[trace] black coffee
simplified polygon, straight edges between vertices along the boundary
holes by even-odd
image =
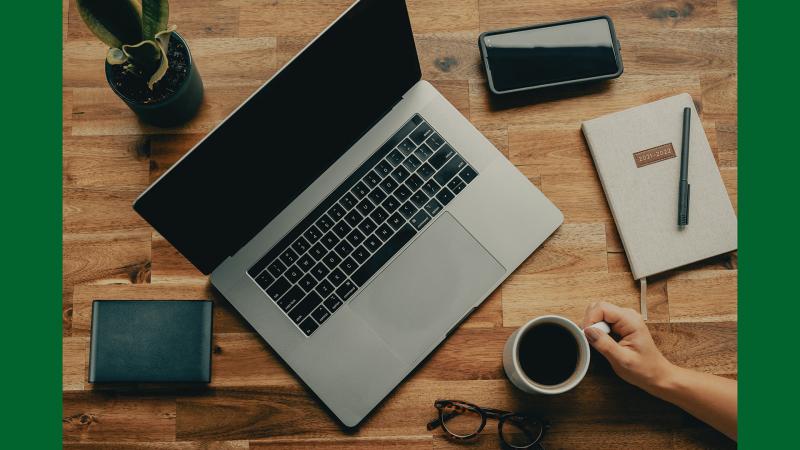
[[[544,385],[557,385],[569,379],[575,371],[578,363],[579,349],[577,341],[569,330],[560,325],[551,323],[545,323],[530,328],[523,336],[518,346],[520,364],[523,371],[532,381]]]

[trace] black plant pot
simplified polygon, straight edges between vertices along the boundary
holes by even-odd
[[[190,53],[188,46],[185,41],[176,31],[171,34],[171,40],[177,39],[186,51],[188,70],[188,74],[178,88],[172,94],[160,101],[149,103],[131,97],[120,91],[112,80],[112,70],[113,66],[106,62],[105,69],[107,80],[111,88],[137,115],[142,121],[155,126],[165,127],[179,125],[191,119],[197,112],[202,102],[204,90],[202,80]]]

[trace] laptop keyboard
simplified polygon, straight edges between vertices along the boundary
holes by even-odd
[[[248,274],[306,336],[310,336],[327,320],[420,231],[438,215],[478,174],[418,113],[397,131],[389,140],[262,258],[248,270]]]

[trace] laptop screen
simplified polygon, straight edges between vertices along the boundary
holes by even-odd
[[[137,200],[133,208],[199,269],[207,274],[252,238],[341,156],[422,77],[404,0],[361,0],[319,37]],[[215,90],[207,89],[207,101],[214,101]]]

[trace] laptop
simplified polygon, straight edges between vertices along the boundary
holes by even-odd
[[[134,209],[204,274],[319,399],[346,427],[355,427],[563,222],[562,213],[430,84],[423,79],[404,0],[361,0],[355,3],[144,192],[134,203]]]

